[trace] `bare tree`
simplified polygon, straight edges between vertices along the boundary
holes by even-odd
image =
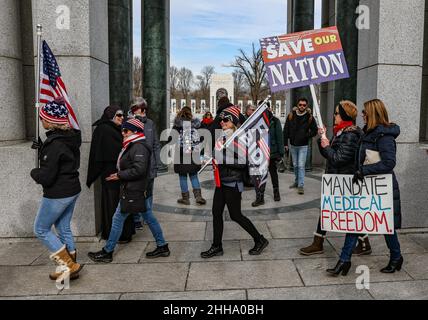
[[[170,69],[170,84],[171,96],[175,96],[178,89],[179,83],[179,77],[178,75],[179,71],[177,67],[173,66],[171,66]]]
[[[178,75],[178,87],[182,94],[184,99],[187,101],[189,94],[191,91],[194,78],[192,71],[184,67],[179,70]]]
[[[246,92],[247,82],[245,77],[242,71],[236,69],[232,74],[234,81],[234,86],[235,90],[234,95],[236,99],[241,98]]]
[[[251,96],[253,101],[258,101],[261,96],[268,91],[268,87],[266,85],[266,71],[265,66],[263,60],[261,48],[257,51],[253,42],[252,47],[252,51],[251,55],[247,54],[243,49],[239,49],[240,55],[235,57],[235,61],[229,66],[234,68],[241,72],[244,76],[249,86]]]
[[[205,98],[203,99],[209,100],[209,91],[212,77],[215,72],[215,68],[212,66],[205,66],[201,71],[201,75],[197,75],[197,83],[198,89],[203,97]]]
[[[136,97],[141,97],[143,94],[142,72],[142,68],[141,59],[142,58],[135,56],[133,60],[133,96]]]

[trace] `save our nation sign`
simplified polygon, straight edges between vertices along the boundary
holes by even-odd
[[[349,74],[337,26],[327,28],[265,38],[260,40],[261,47],[271,91],[274,92],[326,82],[341,79],[348,78]]]
[[[393,187],[392,175],[366,176],[363,182],[353,183],[353,175],[330,175],[326,174],[322,178],[321,211],[321,230],[343,233],[368,234],[394,234]]]

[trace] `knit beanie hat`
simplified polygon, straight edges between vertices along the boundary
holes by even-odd
[[[136,119],[128,119],[127,121],[123,123],[122,127],[122,131],[123,129],[127,129],[133,132],[142,133],[144,133],[144,125],[140,120]]]
[[[39,117],[50,123],[55,124],[64,125],[70,123],[68,118],[69,112],[63,99],[55,99],[55,100],[47,103],[47,104],[40,108],[39,113]]]
[[[228,119],[233,122],[233,124],[237,127],[240,122],[240,108],[236,106],[232,106],[223,110],[220,114],[220,118],[223,119]]]

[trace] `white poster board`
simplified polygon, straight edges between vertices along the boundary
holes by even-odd
[[[322,179],[321,198],[321,226],[322,230],[330,232],[364,234],[394,234],[393,186],[392,175],[367,176],[364,181],[357,184],[352,184],[353,175],[323,175]]]

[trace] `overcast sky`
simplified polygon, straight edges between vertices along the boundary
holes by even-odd
[[[287,17],[287,9],[286,0],[182,0],[171,0],[171,65],[190,68],[196,75],[205,65],[211,65],[215,67],[217,73],[232,73],[231,69],[223,66],[232,63],[240,48],[249,51],[253,42],[259,47],[258,39],[286,33]],[[141,49],[141,20],[140,16],[141,10],[141,0],[134,0],[134,55],[140,55]],[[321,0],[315,0],[316,6],[316,18],[315,28],[321,28]]]

